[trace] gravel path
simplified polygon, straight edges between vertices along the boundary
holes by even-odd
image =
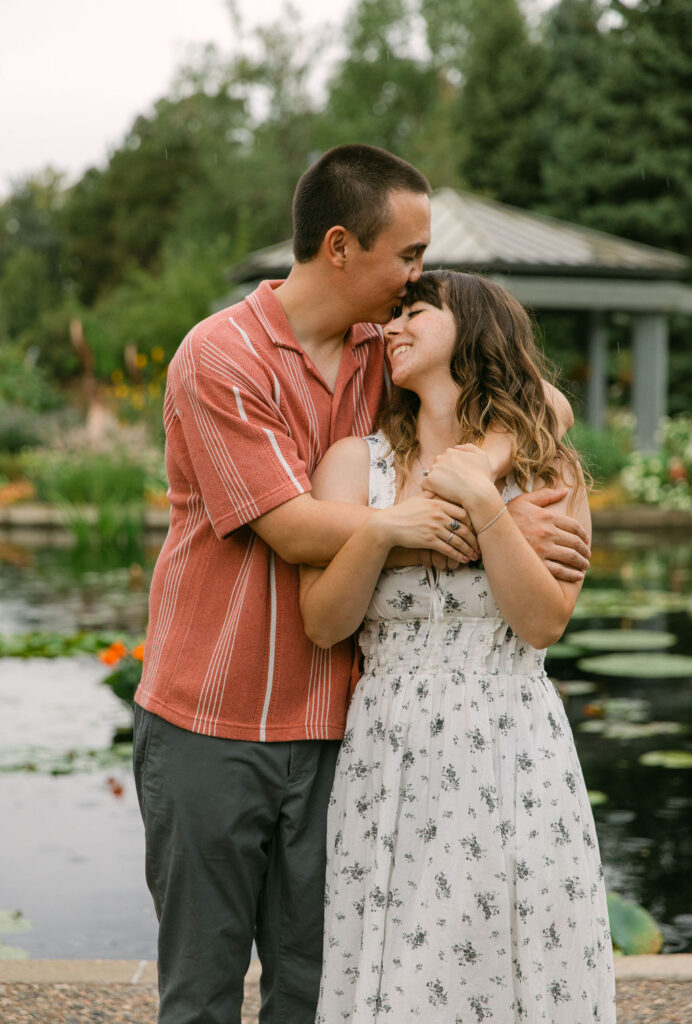
[[[117,984],[99,985],[10,983],[0,985],[0,1021],[4,1024],[155,1024],[157,1004],[156,990],[153,986]],[[622,979],[617,983],[618,1005],[618,1024],[692,1024],[692,981]],[[259,1001],[257,985],[247,986],[242,1024],[256,1024]]]

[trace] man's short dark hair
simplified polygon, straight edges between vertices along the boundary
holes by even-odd
[[[431,191],[428,181],[415,167],[386,150],[362,144],[347,144],[329,150],[303,174],[297,185],[293,201],[293,250],[297,262],[304,263],[315,258],[328,230],[335,225],[342,225],[354,235],[363,249],[368,250],[388,223],[391,215],[388,200],[389,192],[403,190],[426,195]]]

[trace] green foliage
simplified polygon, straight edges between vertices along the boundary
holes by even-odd
[[[124,344],[134,342],[138,350],[147,353],[157,346],[163,349],[165,362],[169,361],[183,338],[192,325],[209,314],[213,302],[227,287],[224,273],[228,259],[228,248],[222,239],[213,244],[200,246],[190,242],[179,247],[170,246],[163,255],[161,272],[155,275],[140,269],[133,269],[125,282],[111,292],[83,317],[84,329],[95,358],[97,373],[102,376],[110,375],[113,370],[124,368]]]
[[[628,462],[631,448],[631,429],[622,423],[616,423],[607,428],[601,429],[591,427],[577,420],[568,435],[573,445],[578,452],[581,460],[592,476],[596,487],[615,479]]]
[[[17,337],[39,317],[41,313],[55,303],[60,297],[59,285],[51,273],[48,253],[25,246],[16,251],[5,263],[0,274],[0,331],[11,337]]]
[[[116,669],[102,681],[109,686],[117,697],[130,706],[134,708],[134,696],[141,680],[142,670],[142,662],[128,654],[119,663]]]
[[[620,235],[692,254],[692,152],[689,129],[692,118],[692,64],[689,45],[692,38],[692,8],[686,0],[640,1],[633,4],[610,0],[606,5],[589,0],[564,0],[549,14],[546,41],[551,60],[551,83],[546,100],[550,145],[543,162],[549,208],[558,215]],[[603,8],[610,16],[610,30],[604,31]]]
[[[31,447],[41,442],[43,433],[37,414],[56,408],[61,402],[58,392],[48,380],[42,368],[35,366],[31,358],[23,354],[17,345],[9,341],[0,343],[0,452],[14,454],[21,452],[26,447]]]
[[[633,500],[649,504],[655,504],[665,508],[683,510],[692,510],[692,416],[681,415],[676,417],[664,419],[661,430],[662,444],[660,452],[652,454],[633,452],[621,475],[621,481],[627,493]]]
[[[0,635],[0,657],[40,658],[53,658],[71,656],[78,654],[97,654],[121,638],[119,634],[108,632],[82,632],[75,634],[52,633],[40,631],[14,635]]]
[[[139,461],[127,452],[112,452],[106,455],[85,449],[67,452],[51,451],[28,453],[23,461],[26,477],[34,484],[39,500],[99,505],[116,501],[123,505],[140,503],[144,501],[146,490],[151,478],[151,469],[143,460]]]
[[[0,453],[14,455],[21,453],[24,449],[36,446],[41,442],[42,438],[35,414],[23,407],[8,403],[0,402]]]
[[[540,116],[542,108],[541,100],[545,82],[545,55],[542,47],[530,40],[526,23],[517,0],[466,0],[457,4],[466,15],[465,23],[469,34],[468,42],[457,66],[464,83],[455,110],[456,134],[460,140],[459,157],[461,174],[473,189],[519,206],[532,206],[542,197],[541,166],[543,147]]]
[[[147,453],[138,458],[125,451],[114,451],[104,454],[85,449],[74,451],[44,451],[28,452],[21,458],[24,473],[34,486],[39,500],[49,501],[61,507],[76,544],[74,557],[88,563],[98,557],[100,564],[121,565],[140,558],[144,528],[145,500],[148,491],[160,489],[164,475],[160,460]]]
[[[404,0],[360,0],[350,16],[345,29],[347,54],[330,81],[327,106],[317,135],[324,148],[356,140],[388,149],[411,160],[417,159],[422,171],[426,171],[421,133],[429,137],[426,126],[429,119],[435,121],[440,85],[435,68],[413,57],[411,53],[412,24],[408,7]]]
[[[59,394],[48,379],[42,368],[34,365],[31,359],[22,353],[16,346],[9,342],[0,343],[0,401],[21,406],[33,412],[43,412],[57,407],[62,402]]]
[[[206,315],[226,290],[225,271],[250,251],[290,235],[290,202],[297,178],[323,148],[356,139],[384,146],[417,164],[434,185],[464,187],[628,237],[692,254],[692,151],[688,127],[692,119],[692,8],[687,0],[561,0],[528,22],[518,0],[356,0],[345,24],[343,50],[327,74],[321,107],[311,80],[316,58],[333,40],[305,31],[296,13],[241,37],[230,59],[211,45],[180,73],[170,93],[137,119],[103,168],[92,168],[70,188],[50,169],[19,182],[0,208],[0,336],[38,353],[39,365],[61,382],[80,369],[69,339],[70,317],[82,319],[101,378],[123,370],[124,345],[134,342],[141,353],[162,345],[168,358],[192,323]],[[671,325],[671,412],[687,410],[692,396],[692,325],[682,316]],[[548,332],[548,350],[576,388],[585,378],[583,332],[577,318],[562,316],[560,326]],[[597,479],[610,478],[623,454],[604,439],[582,431]]]
[[[172,230],[181,204],[189,193],[206,187],[206,167],[221,151],[233,148],[228,136],[238,122],[238,113],[242,106],[223,90],[212,97],[203,93],[159,101],[150,115],[137,117],[122,146],[113,154],[105,170],[90,169],[69,193],[63,216],[68,238],[68,258],[74,271],[79,296],[88,305],[121,281],[132,267],[156,270],[161,247]]]

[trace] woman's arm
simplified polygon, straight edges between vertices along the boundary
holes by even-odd
[[[361,624],[379,576],[392,547],[432,548],[451,558],[459,558],[459,552],[448,544],[451,520],[459,518],[462,510],[451,503],[422,494],[389,509],[378,510],[357,529],[324,570],[301,565],[300,602],[306,633],[319,647],[327,648],[355,632]],[[325,456],[312,479],[313,493],[319,499],[368,504],[369,460],[368,444],[361,439],[349,438],[335,444]]]
[[[555,642],[562,634],[572,614],[583,580],[571,582],[556,580],[523,536],[509,514],[501,514],[505,506],[491,479],[486,457],[476,446],[466,445],[457,450],[465,463],[462,499],[475,527],[484,565],[493,594],[504,617],[514,631],[534,647],[543,648]],[[571,491],[575,492],[571,511],[590,539],[590,518],[586,493],[582,481],[563,479],[568,492],[556,508],[557,512],[566,511]]]

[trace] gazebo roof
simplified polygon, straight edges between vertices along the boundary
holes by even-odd
[[[690,262],[680,255],[514,207],[479,196],[449,188],[439,188],[431,194],[432,240],[425,257],[425,268],[445,267],[483,272],[550,278],[578,277],[599,278],[637,278],[673,280],[683,277]],[[253,253],[233,272],[232,279],[237,282],[285,276],[294,260],[289,240]]]
[[[524,274],[632,276],[678,278],[685,273],[689,262],[680,255],[514,207],[472,194],[442,187],[435,191],[431,199],[432,223],[432,242],[426,254],[426,265],[434,266],[464,267],[489,271],[513,271]]]

